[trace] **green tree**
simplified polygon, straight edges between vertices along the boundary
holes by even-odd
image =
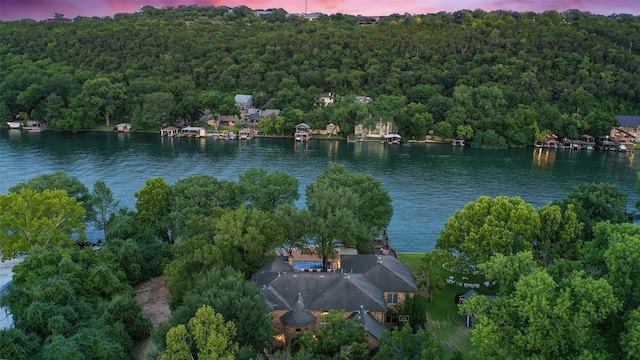
[[[328,259],[333,258],[336,247],[340,244],[346,247],[356,247],[363,251],[371,247],[373,237],[387,226],[391,218],[393,211],[390,197],[379,181],[369,175],[349,173],[342,165],[330,164],[323,171],[313,184],[309,185],[306,190],[307,202],[311,220],[309,233],[318,248],[318,253],[323,257],[323,270],[327,270]]]
[[[172,294],[169,304],[171,308],[175,309],[175,307],[181,304],[185,295],[193,286],[193,284],[199,276],[208,269],[217,267],[221,267],[224,262],[224,255],[221,248],[217,247],[202,234],[188,238],[172,246],[172,259],[165,267],[164,272],[168,279],[168,285],[171,290]]]
[[[453,126],[449,123],[445,121],[442,121],[435,124],[435,131],[437,135],[443,139],[450,139],[452,138],[454,134],[454,130]]]
[[[41,116],[47,125],[48,128],[54,129],[58,129],[57,121],[63,117],[64,101],[58,94],[52,93],[45,100],[42,105]]]
[[[110,121],[120,103],[126,99],[125,90],[125,85],[118,83],[113,83],[108,77],[98,77],[98,78],[87,80],[83,85],[82,90],[71,102],[70,106],[72,117],[77,118],[75,122],[80,124],[80,127],[94,125],[98,118],[102,118],[105,122],[105,126],[111,126]],[[80,116],[89,118],[83,120]],[[74,126],[73,129],[78,129]]]
[[[465,266],[484,263],[495,254],[511,255],[523,250],[532,250],[534,240],[540,232],[540,219],[534,208],[518,197],[508,197],[500,196],[492,199],[486,196],[481,196],[474,202],[467,204],[464,209],[456,211],[452,217],[446,222],[436,243],[436,248],[456,254],[458,261]]]
[[[593,235],[593,229],[596,224],[603,221],[609,221],[613,223],[622,223],[630,221],[630,215],[626,212],[627,200],[627,195],[620,191],[619,186],[608,183],[582,183],[573,187],[565,199],[552,203],[567,209],[568,204],[573,204],[575,213],[578,215],[578,220],[584,223],[585,239],[591,239]]]
[[[167,344],[167,349],[157,358],[161,360],[198,358],[196,359],[211,360],[217,359],[224,360],[231,360],[235,359],[239,349],[238,345],[234,340],[236,332],[236,327],[234,323],[229,321],[225,322],[223,316],[215,311],[209,306],[203,305],[189,321],[187,328],[182,324],[176,326],[170,329],[166,336]]]
[[[392,331],[384,331],[380,337],[378,353],[372,358],[373,360],[396,359],[416,360],[427,359],[432,359],[436,360],[442,358],[442,349],[438,341],[431,336],[426,330],[420,329],[414,334],[410,325],[406,325],[399,329]]]
[[[230,181],[221,180],[209,175],[194,175],[177,181],[171,188],[171,217],[175,227],[176,235],[186,235],[189,231],[185,225],[195,216],[211,216],[216,208],[229,208],[234,209],[241,205],[242,199],[241,190],[237,183]]]
[[[119,205],[119,201],[113,198],[113,193],[103,180],[99,180],[94,183],[91,195],[91,202],[95,215],[94,223],[97,229],[103,230],[105,242],[108,238],[107,230],[109,222],[113,216]]]
[[[224,211],[215,222],[214,228],[215,234],[213,240],[214,244],[219,248],[224,255],[224,263],[246,274],[250,274],[258,270],[262,265],[266,254],[272,253],[275,248],[282,243],[282,235],[285,231],[285,224],[278,214],[241,207],[237,209]]]
[[[345,357],[351,359],[368,359],[368,352],[364,326],[353,319],[346,319],[344,311],[330,310],[324,317],[325,325],[317,329],[315,336],[310,332],[305,332],[298,336],[294,341],[294,348],[302,350],[323,358],[331,358],[335,356]]]
[[[133,340],[148,337],[150,326],[149,320],[142,317],[140,307],[135,297],[135,291],[129,286],[112,253],[104,248],[99,251],[72,246],[67,248],[55,247],[34,249],[26,259],[14,267],[14,283],[2,300],[3,306],[8,306],[13,316],[15,327],[23,332],[38,337],[34,340],[37,350],[26,355],[26,359],[53,358],[103,358],[107,359],[126,358],[133,347]],[[58,346],[69,346],[58,354],[53,351]],[[61,342],[65,338],[70,342]]]
[[[74,240],[82,241],[86,239],[84,219],[85,211],[81,204],[77,202],[75,198],[68,196],[64,190],[45,190],[38,192],[29,188],[25,188],[18,193],[13,192],[8,195],[0,194],[0,250],[3,260],[15,257],[20,253],[28,252],[36,246],[49,247],[62,244],[67,245],[73,244]]]
[[[155,92],[150,94],[145,94],[142,109],[142,114],[132,125],[138,129],[158,129],[169,124],[173,124],[175,120],[172,115],[175,105],[175,99],[173,94],[168,92]]]
[[[631,311],[627,314],[627,318],[625,322],[625,332],[621,336],[621,344],[629,359],[640,359],[640,347],[637,345],[640,341],[640,308]]]
[[[541,222],[540,233],[535,245],[540,257],[546,260],[547,263],[552,263],[554,259],[563,259],[575,261],[582,259],[584,253],[583,244],[584,234],[583,232],[584,224],[578,220],[578,216],[574,210],[574,206],[570,203],[564,211],[561,207],[549,204],[539,209],[538,214]]]
[[[512,294],[515,290],[516,284],[521,277],[526,276],[543,266],[536,262],[531,251],[522,251],[512,255],[495,254],[485,263],[479,267],[486,272],[486,276],[487,280],[498,283],[500,294]]]
[[[38,337],[31,333],[26,333],[18,328],[10,328],[0,331],[0,356],[6,359],[26,360],[29,356],[37,351],[39,347]]]
[[[63,172],[59,171],[51,174],[45,174],[39,175],[31,179],[26,182],[17,184],[9,189],[10,192],[19,192],[26,187],[40,192],[47,189],[50,190],[62,190],[66,192],[68,196],[74,197],[76,200],[84,206],[86,213],[85,220],[89,221],[93,219],[94,213],[92,205],[92,198],[87,187],[76,177],[71,177]]]
[[[476,296],[466,301],[459,306],[461,313],[476,313],[472,335],[475,355],[482,358],[501,358],[508,357],[549,359],[556,358],[584,358],[600,354],[604,339],[598,330],[605,320],[620,308],[620,303],[613,294],[613,290],[606,280],[586,277],[580,272],[575,272],[557,282],[542,267],[518,278],[513,292],[488,302],[485,296]]]
[[[485,131],[477,131],[474,136],[472,144],[473,147],[481,148],[486,149],[505,149],[509,147],[505,138],[492,129]]]
[[[74,340],[66,338],[61,335],[54,335],[56,336],[49,337],[43,346],[40,352],[40,358],[44,360],[53,360],[76,359],[82,358],[84,357],[77,344]]]
[[[12,115],[11,111],[4,101],[0,101],[0,121],[6,122],[9,121],[13,121],[14,119]]]
[[[258,210],[273,212],[278,206],[286,204],[292,204],[299,198],[298,187],[298,180],[282,171],[275,171],[269,174],[266,169],[250,168],[240,175],[238,184],[248,205]]]
[[[445,285],[443,274],[441,270],[443,265],[451,261],[450,257],[451,253],[435,250],[434,251],[426,253],[420,258],[420,262],[415,273],[419,287],[426,292],[430,302],[434,301],[433,300],[434,293],[443,289]]]
[[[386,121],[392,121],[400,113],[407,102],[407,99],[404,97],[395,96],[391,95],[381,95],[375,99],[371,102],[367,104],[367,106],[372,115],[382,117]]]
[[[139,191],[135,193],[136,200],[136,207],[138,211],[138,217],[140,221],[155,230],[158,237],[170,243],[173,241],[168,233],[171,228],[170,218],[171,208],[170,198],[171,196],[171,187],[161,178],[153,178],[146,181],[145,186]]]
[[[273,330],[272,320],[266,309],[266,300],[254,283],[246,280],[241,273],[229,267],[224,268],[212,267],[203,275],[198,276],[179,306],[174,308],[170,318],[166,324],[158,329],[156,340],[163,349],[164,336],[169,328],[188,322],[202,305],[207,305],[212,307],[227,320],[236,324],[237,333],[235,340],[241,346],[250,346],[255,350],[262,350],[270,344]]]
[[[239,115],[239,110],[235,106],[235,102],[233,96],[216,91],[207,91],[199,94],[199,101],[202,109],[208,110],[211,114],[230,115]]]

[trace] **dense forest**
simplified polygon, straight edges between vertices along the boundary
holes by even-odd
[[[258,15],[248,8],[182,6],[160,9],[145,7],[136,13],[104,18],[55,19],[39,22],[28,20],[0,23],[0,119],[44,119],[52,129],[75,131],[128,121],[137,129],[152,129],[181,120],[193,124],[207,111],[213,114],[234,114],[233,95],[252,94],[257,108],[283,109],[280,117],[271,120],[266,132],[292,134],[294,125],[303,120],[318,129],[330,122],[337,123],[345,134],[352,133],[354,126],[376,116],[394,120],[403,138],[423,140],[429,132],[447,138],[455,136],[472,140],[475,146],[499,148],[526,146],[550,133],[577,139],[580,134],[605,135],[616,122],[615,115],[640,114],[640,17],[623,14],[604,16],[572,10],[539,13],[477,10],[419,15],[393,15],[377,19],[337,14],[308,20],[277,9]],[[326,107],[319,106],[318,94],[335,93],[339,101]],[[355,96],[369,96],[374,100],[364,107],[355,101]]]
[[[135,209],[122,208],[103,181],[97,181],[90,190],[77,179],[60,172],[40,175],[0,195],[0,252],[4,260],[28,254],[14,269],[14,282],[0,302],[13,315],[14,327],[0,331],[0,357],[10,359],[132,359],[133,344],[151,336],[156,344],[158,359],[270,359],[293,360],[347,359],[531,359],[640,359],[640,228],[627,211],[627,197],[617,186],[605,183],[579,183],[564,197],[537,209],[517,197],[481,197],[456,212],[444,225],[434,251],[422,255],[413,271],[421,292],[401,310],[411,314],[409,323],[380,335],[378,352],[368,353],[365,326],[347,319],[342,311],[331,311],[314,337],[310,331],[300,332],[289,348],[281,349],[273,339],[275,328],[266,306],[266,297],[250,277],[283,246],[317,245],[319,257],[325,258],[341,245],[367,251],[372,245],[372,238],[389,223],[393,212],[391,199],[379,180],[367,174],[349,172],[340,164],[331,164],[305,189],[306,207],[298,208],[293,204],[299,197],[297,179],[283,172],[252,168],[239,175],[238,181],[221,180],[209,175],[193,175],[170,185],[161,178],[151,178],[135,195]],[[169,318],[154,328],[142,313],[133,287],[164,273],[171,293]],[[465,275],[495,283],[491,296],[475,296],[455,307],[453,299],[442,295],[446,287],[459,291],[462,287],[444,284],[448,274]],[[458,329],[464,325],[456,310],[474,323],[468,352],[452,352],[457,335],[438,331],[444,324],[425,315],[446,303],[453,307],[448,316]],[[106,241],[96,247],[85,242],[88,223],[104,231]]]

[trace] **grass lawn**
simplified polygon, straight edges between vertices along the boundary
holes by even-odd
[[[457,306],[455,302],[455,298],[458,293],[464,293],[470,290],[454,284],[447,284],[443,290],[434,293],[433,302],[427,305],[427,314],[428,318],[427,327],[432,333],[438,339],[445,349],[445,359],[451,359],[456,351],[462,353],[465,359],[470,357],[471,346],[470,337],[471,333],[470,329],[465,326],[460,316],[457,312]],[[454,276],[456,281],[482,284],[485,280],[483,274],[455,274],[441,267],[441,276],[445,279],[450,276]],[[399,257],[401,261],[408,265],[413,273],[416,269],[423,254],[410,254],[400,253]],[[479,289],[474,289],[481,294],[495,294],[482,285]],[[463,276],[468,278],[463,280]]]

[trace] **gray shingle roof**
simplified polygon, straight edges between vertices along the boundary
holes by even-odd
[[[380,336],[383,332],[388,330],[387,327],[380,323],[367,312],[364,307],[361,307],[360,311],[351,315],[350,319],[358,321],[364,326],[366,331],[370,334],[376,339],[380,339]]]
[[[297,327],[301,327],[306,326],[312,324],[316,321],[316,317],[312,314],[305,310],[304,302],[301,294],[298,294],[298,297],[293,307],[290,311],[286,313],[280,318],[283,323],[292,326]]]
[[[274,277],[268,277],[264,274],[254,276],[254,281],[259,281],[258,286],[262,288],[265,295],[270,303],[274,304],[276,309],[292,309],[297,299],[298,294],[302,294],[305,298],[313,300],[306,306],[306,310],[325,311],[336,309],[343,309],[349,311],[357,311],[362,304],[372,311],[386,311],[386,304],[381,291],[361,274],[319,273],[283,273]],[[270,281],[265,287],[264,281]]]
[[[347,311],[358,311],[362,305],[375,311],[386,311],[386,304],[382,292],[366,278],[361,274],[331,274],[337,279],[328,287],[324,288],[319,296],[309,305],[311,309],[325,310],[334,309],[343,309]]]
[[[636,127],[640,126],[640,116],[633,116],[617,115],[616,118],[620,123],[620,126],[627,127]]]
[[[418,292],[418,287],[409,268],[399,260],[392,256],[386,255],[356,255],[342,258],[342,268],[352,270],[356,273],[362,273],[374,284],[384,292]]]
[[[418,288],[408,267],[393,256],[360,255],[342,257],[342,270],[334,272],[294,272],[284,256],[277,257],[275,261],[267,264],[252,276],[252,280],[257,284],[267,298],[271,310],[292,310],[299,294],[307,299],[306,310],[315,311],[326,311],[334,309],[350,311],[359,311],[362,305],[369,311],[384,312],[388,309],[384,298],[384,292],[417,292]]]
[[[252,100],[252,95],[241,94],[237,94],[234,99],[236,103],[246,103]]]

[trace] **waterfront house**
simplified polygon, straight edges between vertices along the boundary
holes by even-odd
[[[161,129],[161,136],[165,136],[172,137],[177,135],[179,130],[178,128],[173,126],[171,126]]]
[[[311,132],[312,132],[311,128],[308,124],[304,123],[301,123],[297,125],[296,124],[294,137],[296,141],[307,141],[311,139]]]
[[[202,127],[197,127],[187,126],[189,127],[184,127],[182,130],[182,135],[188,137],[202,137],[206,136],[206,129]]]
[[[239,134],[238,134],[240,139],[251,139],[257,135],[257,129],[256,122],[251,119],[245,119],[243,122],[241,129],[239,130]]]
[[[120,132],[129,132],[131,129],[131,123],[121,123],[117,125],[116,124],[117,131]]]
[[[260,110],[259,113],[261,118],[265,118],[274,116],[276,117],[280,115],[281,111],[282,110],[276,109],[263,109],[265,110]]]
[[[337,249],[335,258],[330,261],[330,271],[321,273],[322,260],[313,254],[313,249],[288,251],[283,249],[280,256],[254,274],[252,278],[266,297],[268,312],[272,313],[276,338],[282,340],[284,345],[288,345],[298,332],[315,330],[323,324],[323,316],[331,310],[343,310],[346,317],[360,316],[360,321],[365,321],[371,347],[377,345],[377,338],[385,329],[394,327],[401,316],[406,321],[406,316],[396,311],[419,290],[409,268],[393,255],[384,255],[379,251],[373,254],[359,254],[353,249]]]
[[[637,139],[640,134],[640,116],[625,116],[619,115],[615,117],[621,125],[613,128],[609,134],[610,138],[614,139],[619,142],[626,144],[635,143]]]
[[[364,122],[357,123],[354,129],[354,133],[356,137],[363,138],[371,137],[376,138],[383,138],[387,134],[395,133],[395,125],[393,121],[384,121],[382,117],[371,116],[368,124]]]
[[[235,99],[235,107],[242,111],[242,110],[246,110],[250,109],[253,105],[253,99],[252,95],[238,94],[237,94],[234,99]]]
[[[323,93],[319,95],[318,100],[318,105],[321,107],[328,106],[326,105],[333,104],[335,101],[335,95],[331,93]]]
[[[224,115],[226,116],[220,116],[219,119],[219,125],[222,126],[229,126],[234,127],[238,124],[242,124],[242,120],[238,117],[234,115],[235,116],[228,116]]]
[[[335,135],[339,133],[341,128],[337,125],[333,123],[328,123],[330,124],[327,124],[326,128],[322,130],[314,130],[313,132],[318,134],[327,135]]]

